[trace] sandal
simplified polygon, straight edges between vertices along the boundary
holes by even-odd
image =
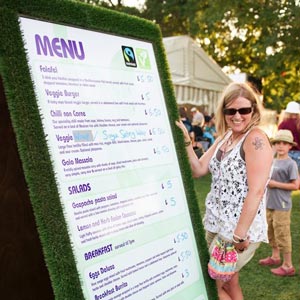
[[[281,276],[293,276],[295,275],[295,271],[294,267],[290,267],[289,269],[286,269],[281,266],[282,267],[274,268],[276,269],[271,269],[271,271],[274,275]]]
[[[278,265],[282,262],[281,261],[280,259],[273,259],[272,257],[269,257],[259,260],[259,264],[265,266]]]

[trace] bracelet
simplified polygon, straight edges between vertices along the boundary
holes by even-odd
[[[248,236],[246,236],[243,238],[242,238],[239,236],[235,234],[233,234],[233,238],[232,239],[234,243],[240,243],[245,242],[248,238]]]
[[[241,243],[238,239],[237,241],[233,236],[232,241],[237,244],[242,243],[242,241]]]
[[[185,142],[187,141],[184,142],[185,147],[189,147],[187,146],[191,145],[192,141],[190,139],[189,141]]]

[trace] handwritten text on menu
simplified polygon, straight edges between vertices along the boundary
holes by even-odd
[[[148,299],[187,299],[203,300],[207,297],[182,182],[153,48],[151,43],[20,17],[20,22],[32,77],[49,149],[57,179],[57,183],[68,226],[84,294],[87,299],[129,299],[133,300]]]

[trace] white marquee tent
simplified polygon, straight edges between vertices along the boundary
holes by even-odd
[[[164,37],[163,41],[170,69],[172,79],[178,104],[188,104],[205,107],[205,110],[209,113],[215,112],[217,102],[225,86],[232,81],[222,70],[213,59],[209,57],[201,47],[196,44],[194,40],[187,36]]]

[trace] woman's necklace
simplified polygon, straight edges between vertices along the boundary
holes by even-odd
[[[231,135],[228,139],[226,143],[226,146],[230,147],[241,135],[242,134],[239,134],[235,137],[234,138],[232,133]]]
[[[223,143],[225,144],[220,158],[220,162],[222,162],[225,157],[226,156],[229,149],[233,144],[242,134],[241,132],[240,134],[239,134],[234,138],[233,139],[233,134],[229,135],[231,136]],[[219,171],[220,172],[219,174],[221,177],[221,167]]]
[[[223,149],[223,151],[221,161],[224,158],[226,153],[229,149],[234,143],[242,134],[239,134],[235,137],[234,138],[232,133],[229,138],[226,140],[225,145]]]

